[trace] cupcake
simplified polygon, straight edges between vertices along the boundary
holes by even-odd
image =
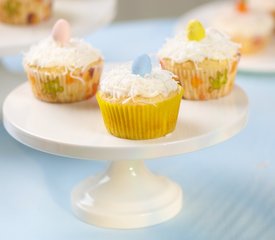
[[[159,50],[158,55],[162,68],[169,71],[173,72],[177,77],[184,89],[183,97],[186,99],[195,100],[205,100],[219,98],[229,94],[233,87],[238,64],[240,56],[239,49],[239,44],[232,42],[228,36],[212,28],[210,28],[205,30],[200,21],[194,20],[189,22],[186,31],[181,32],[171,39],[168,39],[164,46]]]
[[[140,140],[158,138],[166,135],[175,129],[178,113],[183,91],[182,87],[173,80],[173,75],[171,72],[157,68],[151,69],[151,65],[150,58],[146,55],[142,55],[132,64],[132,71],[129,66],[125,65],[120,66],[112,70],[105,75],[100,83],[100,89],[97,93],[96,97],[102,114],[105,125],[109,133],[120,138]]]
[[[275,17],[275,1],[273,0],[250,0],[250,5],[252,9],[255,9],[264,11],[270,13],[273,17],[274,19]]]
[[[0,21],[11,24],[34,24],[38,23],[47,19],[51,16],[52,10],[52,0],[0,0]]]
[[[222,31],[226,32],[230,36],[232,40],[237,42],[241,44],[242,48],[241,49],[241,54],[254,54],[259,52],[267,46],[270,41],[273,32],[274,26],[274,22],[272,17],[269,13],[256,9],[249,8],[249,7],[244,0],[238,0],[235,8],[226,9],[218,15],[213,20],[213,26],[217,28]]]
[[[99,51],[95,49],[89,44],[79,39],[70,38],[70,25],[64,20],[58,20],[54,27],[51,36],[34,46],[25,54],[23,62],[24,66],[26,72],[34,94],[40,100],[48,102],[61,103],[67,103],[79,101],[87,99],[93,96],[96,92],[101,74],[103,65],[103,59]]]

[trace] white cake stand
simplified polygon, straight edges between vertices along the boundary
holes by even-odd
[[[116,4],[117,0],[54,0],[53,15],[49,20],[39,24],[30,26],[17,26],[0,23],[0,31],[1,35],[0,44],[0,57],[7,56],[19,53],[38,41],[45,38],[49,35],[54,24],[59,18],[64,18],[70,22],[72,29],[72,36],[81,37],[108,23],[113,19],[116,13]]]
[[[193,151],[216,144],[233,136],[243,128],[247,120],[248,106],[248,100],[243,90],[237,85],[229,96],[216,100],[202,102],[196,101],[182,101],[177,126],[173,133],[165,137],[153,140],[139,141],[120,139],[108,134],[105,128],[95,99],[73,104],[53,104],[45,103],[35,99],[32,94],[28,83],[24,83],[9,94],[3,105],[3,119],[6,130],[16,139],[22,143],[39,150],[53,154],[86,159],[108,160],[112,162],[105,172],[82,182],[72,191],[72,207],[75,214],[83,221],[99,226],[114,228],[139,228],[159,223],[174,217],[180,210],[182,206],[182,192],[179,186],[165,177],[154,175],[145,166],[143,160],[185,153]]]

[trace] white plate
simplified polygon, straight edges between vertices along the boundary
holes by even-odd
[[[53,25],[57,19],[62,18],[67,19],[70,23],[72,27],[72,35],[79,37],[91,32],[100,27],[110,22],[114,18],[116,11],[116,0],[79,0],[75,1],[63,0],[57,0],[54,4],[54,9],[52,18],[46,22],[33,26],[16,26],[4,24],[0,24],[0,57],[9,55],[16,54],[30,46],[32,44],[46,37],[50,34]]]
[[[243,71],[254,72],[275,73],[275,38],[273,38],[269,46],[264,50],[260,53],[254,55],[248,56],[242,56],[239,66],[239,70]],[[200,20],[206,27],[211,25],[212,19],[218,12],[226,8],[232,8],[232,2],[226,2],[214,2],[205,4],[186,13],[180,18],[176,28],[177,32],[185,28],[188,21],[195,18]]]

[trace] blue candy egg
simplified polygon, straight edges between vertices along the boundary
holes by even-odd
[[[150,57],[146,54],[143,54],[135,59],[132,64],[132,73],[138,75],[142,76],[142,77],[146,75],[144,74],[150,74],[152,70],[152,65]]]

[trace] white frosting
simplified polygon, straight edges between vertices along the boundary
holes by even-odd
[[[100,90],[104,93],[108,94],[114,99],[126,98],[125,102],[136,97],[151,98],[160,95],[167,97],[172,91],[176,91],[178,89],[178,85],[175,80],[172,79],[174,75],[170,72],[165,70],[159,69],[153,69],[151,73],[147,74],[143,77],[139,75],[132,74],[129,67],[126,65],[122,65],[105,74],[103,78],[100,83]]]
[[[158,53],[158,58],[169,58],[176,62],[182,62],[186,61],[191,60],[195,62],[200,62],[205,59],[222,60],[234,58],[239,51],[240,45],[231,41],[228,36],[212,28],[208,28],[210,29],[206,29],[206,37],[199,41],[191,41],[187,39],[186,32],[182,32],[178,34],[172,39],[168,39],[164,45]]]
[[[33,65],[37,65],[43,67],[54,67],[63,66],[69,68],[67,69],[74,68],[84,68],[89,64],[102,58],[100,52],[89,44],[79,39],[72,39],[68,42],[62,46],[58,42],[54,41],[51,36],[46,39],[40,42],[36,45],[31,47],[28,53],[25,54],[24,59],[24,64]]]
[[[251,7],[252,8],[259,9],[267,11],[274,11],[275,9],[275,0],[250,0],[249,3],[249,4]]]
[[[41,0],[39,1],[34,1],[39,3],[40,3],[40,2],[44,4],[48,4],[52,2],[52,0]],[[30,0],[20,0],[19,2],[27,6],[28,5],[30,5]]]
[[[227,9],[222,12],[215,18],[213,22],[213,26],[227,33],[231,36],[257,37],[269,36],[272,33],[274,25],[273,19],[271,15],[265,12],[254,10],[251,9],[244,13],[239,12],[234,9],[229,10]]]

